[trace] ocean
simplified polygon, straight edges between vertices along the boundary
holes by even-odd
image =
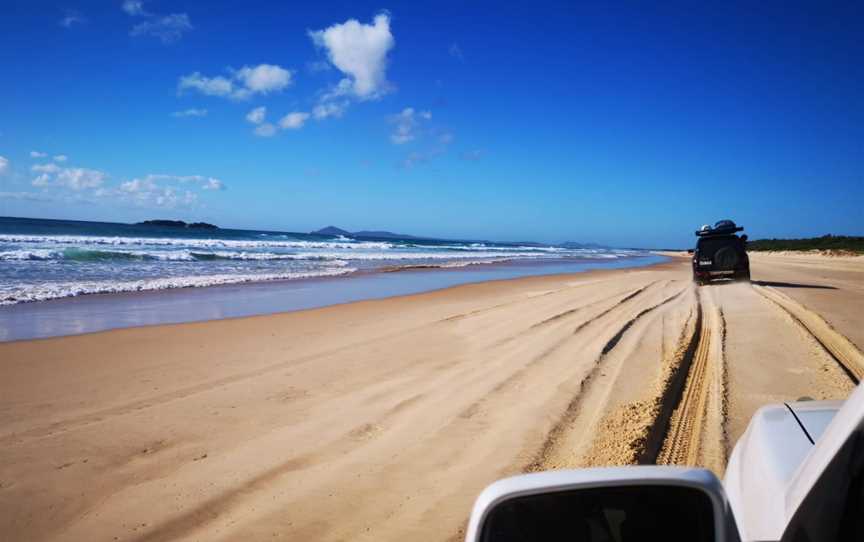
[[[207,230],[113,223],[15,218],[0,218],[0,304],[7,305],[100,293],[116,293],[344,276],[360,273],[411,269],[458,268],[523,262],[560,264],[611,261],[644,255],[638,251],[614,249],[576,249],[559,246],[509,243],[404,239],[360,239],[291,232],[222,229]]]

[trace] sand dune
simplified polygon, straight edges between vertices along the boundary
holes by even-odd
[[[281,537],[298,540],[445,540],[458,538],[476,493],[496,478],[529,470],[643,462],[704,465],[722,474],[727,455],[755,409],[765,403],[808,397],[843,399],[863,370],[864,264],[858,260],[758,256],[753,259],[753,283],[693,287],[686,258],[647,268],[521,279],[461,286],[431,293],[271,316],[122,330],[64,338],[0,344],[0,532],[14,540],[225,540]]]

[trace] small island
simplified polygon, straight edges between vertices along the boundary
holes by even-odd
[[[135,225],[148,226],[169,227],[191,229],[219,229],[218,226],[203,222],[186,223],[185,221],[175,220],[148,220],[136,223]]]

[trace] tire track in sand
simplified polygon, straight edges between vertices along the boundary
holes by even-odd
[[[793,300],[788,296],[771,287],[752,285],[753,289],[789,316],[825,350],[840,366],[856,385],[864,375],[864,354],[848,339],[837,331],[819,315]]]
[[[725,451],[723,425],[725,406],[725,387],[723,349],[725,333],[725,319],[721,310],[716,306],[709,289],[699,296],[699,313],[700,324],[693,354],[684,358],[679,371],[686,376],[682,390],[675,389],[675,384],[682,379],[677,379],[669,391],[667,400],[676,403],[669,419],[658,418],[656,431],[661,432],[663,424],[667,426],[665,438],[654,462],[665,465],[707,466],[720,474],[725,464]]]
[[[546,439],[535,457],[523,470],[530,472],[550,469],[558,467],[554,458],[560,453],[559,447],[566,446],[566,434],[574,426],[582,408],[582,404],[585,394],[601,370],[604,361],[626,333],[636,322],[653,311],[670,303],[680,297],[688,288],[684,288],[656,304],[644,309],[623,324],[613,336],[605,343],[591,369],[579,383],[578,391],[565,410],[558,421],[549,432]],[[609,311],[605,311],[598,316],[574,330],[574,334],[578,332],[591,322],[606,315]]]

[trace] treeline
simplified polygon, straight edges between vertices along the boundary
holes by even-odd
[[[816,250],[835,251],[846,251],[860,253],[864,253],[864,236],[837,236],[829,234],[821,237],[798,239],[763,239],[748,241],[747,249],[753,251],[779,251],[783,250],[800,251]]]

